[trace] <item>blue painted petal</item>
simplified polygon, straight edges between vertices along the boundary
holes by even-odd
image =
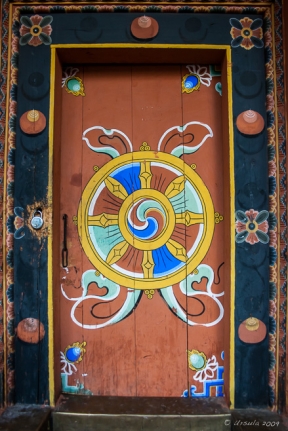
[[[243,38],[241,35],[236,38],[232,40],[231,44],[232,48],[236,48],[240,46],[243,40]]]
[[[269,236],[265,233],[259,230],[255,232],[256,235],[260,242],[264,244],[268,244],[269,242]]]
[[[256,48],[262,48],[264,47],[264,43],[263,40],[260,39],[256,37],[252,36],[251,37],[250,39],[253,44]]]
[[[28,33],[26,34],[20,38],[19,42],[21,46],[23,46],[29,43],[32,38],[33,37],[31,33]]]
[[[53,22],[53,17],[51,16],[47,16],[43,18],[39,24],[40,27],[42,28],[50,24],[51,24],[52,20]]]
[[[262,19],[258,18],[254,20],[250,27],[252,29],[250,30],[255,30],[261,27],[262,27],[263,22]]]
[[[263,223],[266,219],[267,221],[268,215],[269,217],[269,212],[265,210],[262,210],[264,211],[258,212],[260,213],[256,216],[255,221],[259,224]]]
[[[39,36],[39,38],[42,42],[43,43],[46,45],[50,45],[52,42],[52,40],[50,36],[42,32]]]
[[[33,25],[33,23],[31,19],[27,16],[23,16],[20,18],[20,22],[25,26],[29,28],[31,28]]]
[[[236,28],[237,29],[242,30],[243,27],[241,22],[237,19],[235,18],[231,18],[229,21],[231,25],[232,26]]]
[[[243,243],[245,241],[249,234],[249,232],[245,230],[245,231],[238,233],[235,238],[236,243]]]
[[[243,223],[247,223],[249,219],[248,218],[246,214],[242,211],[238,210],[239,211],[236,211],[235,215],[237,220]]]

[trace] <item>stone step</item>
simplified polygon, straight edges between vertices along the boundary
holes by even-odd
[[[188,398],[130,397],[114,397],[67,395],[62,395],[53,413],[53,431],[159,431],[226,431],[231,430],[227,423],[231,424],[231,413],[226,404],[224,399],[219,397],[202,399]]]
[[[0,417],[0,431],[47,431],[51,429],[50,424],[51,408],[46,406],[33,405],[29,404],[18,404],[6,408]]]

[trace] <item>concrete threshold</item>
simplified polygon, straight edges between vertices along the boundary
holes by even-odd
[[[81,431],[190,431],[230,431],[231,414],[224,399],[219,397],[202,399],[188,398],[135,397],[115,397],[62,395],[53,413],[53,431],[75,431],[81,429]]]

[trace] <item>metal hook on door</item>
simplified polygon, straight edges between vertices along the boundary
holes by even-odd
[[[67,214],[64,214],[63,217],[64,226],[63,229],[63,239],[62,258],[62,267],[65,268],[68,266],[68,257],[67,238],[67,222],[68,218]]]

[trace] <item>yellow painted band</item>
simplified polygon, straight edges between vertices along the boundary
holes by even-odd
[[[230,48],[230,45],[215,45],[205,44],[201,45],[193,44],[154,44],[132,43],[101,43],[97,44],[51,44],[51,48],[55,48],[59,49],[66,48],[64,49],[71,48],[97,48],[95,49],[102,48],[140,48],[157,49],[161,48],[166,49],[191,49],[191,48],[199,50],[205,50],[209,49],[214,50],[226,50]]]
[[[54,370],[54,342],[53,307],[53,268],[52,239],[52,229],[50,229],[48,236],[48,310],[48,353],[49,375],[49,397],[50,403],[53,407],[55,404],[55,393]],[[56,50],[51,48],[50,84],[50,93],[49,116],[49,162],[48,193],[48,204],[51,209],[53,209],[53,149],[54,127],[54,116],[55,94],[55,78],[56,56]]]
[[[230,250],[231,248],[230,257],[230,377],[229,375],[230,405],[231,409],[233,409],[235,405],[235,189],[234,166],[234,140],[233,117],[232,81],[232,71],[230,65],[232,64],[231,51],[231,47],[226,51],[227,59],[227,76],[228,98],[229,147],[229,161],[230,183],[230,224],[231,222],[230,231]]]

